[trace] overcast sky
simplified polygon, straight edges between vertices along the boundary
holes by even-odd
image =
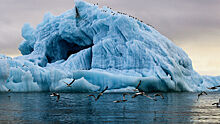
[[[220,0],[85,0],[93,3],[99,3],[99,7],[108,6],[117,11],[125,12],[138,18],[149,24],[153,25],[158,31],[167,37],[171,40],[177,45],[185,50],[193,62],[193,66],[200,74],[215,75],[220,75],[220,4]],[[23,38],[21,36],[21,29],[24,23],[28,22],[34,27],[42,21],[45,12],[50,12],[55,15],[58,15],[65,11],[74,7],[74,0],[0,0],[0,10],[1,14],[0,19],[0,53],[5,54],[11,56],[16,56],[20,54],[18,50],[18,45],[22,42]]]

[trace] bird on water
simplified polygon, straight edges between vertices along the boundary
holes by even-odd
[[[131,95],[127,93],[123,93],[123,100],[118,100],[112,102],[116,103],[125,102],[128,100],[125,99],[125,95]]]
[[[144,96],[152,100],[157,101],[157,99],[155,98],[153,98],[149,96],[146,94],[144,93],[146,92],[137,92],[139,93],[134,93],[136,94],[131,97],[134,98],[140,95]]]
[[[58,102],[60,98],[60,95],[57,93],[53,92],[50,96],[57,96],[57,98],[56,102]]]
[[[217,108],[219,108],[220,106],[219,107],[220,103],[220,98],[218,103],[214,103],[211,105],[216,105]]]

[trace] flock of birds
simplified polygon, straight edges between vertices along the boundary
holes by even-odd
[[[132,98],[134,98],[140,95],[140,96],[144,96],[152,100],[157,101],[156,97],[159,96],[163,99],[164,99],[164,96],[163,95],[158,93],[154,94],[154,97],[152,97],[146,94],[145,92],[141,91],[138,89],[141,83],[141,80],[140,80],[137,86],[134,91],[138,91],[136,92],[132,95]],[[92,97],[93,97],[96,102],[104,93],[108,88],[108,87],[109,86],[105,87],[105,89],[98,94],[97,97],[94,95],[92,94],[87,96]],[[131,95],[132,94],[126,93],[121,94],[123,95],[123,99],[122,100],[118,100],[112,101],[115,103],[125,102],[128,100],[124,97],[127,95]],[[143,21],[138,19],[138,18],[132,16],[125,13],[120,12],[116,12],[123,15],[128,15],[128,16],[141,22],[143,22]],[[57,98],[56,102],[57,101],[58,102],[60,98],[60,95],[59,94],[54,92],[49,96],[56,96]],[[75,18],[80,18],[80,15],[77,7],[75,5],[75,11],[76,13]],[[198,101],[200,96],[205,95],[203,94],[207,95],[208,94],[204,91],[203,91],[198,94],[197,102]],[[73,79],[73,81],[69,83],[64,82],[67,86],[68,87],[72,87],[70,86],[74,83],[75,79]],[[216,86],[208,88],[208,89],[213,90],[217,89],[220,85],[218,86]],[[218,103],[214,103],[211,105],[217,105],[215,106],[220,107],[220,98]],[[111,12],[111,14],[113,15],[117,14],[112,11]],[[102,10],[103,12],[107,12],[106,10]],[[148,25],[154,28],[152,25],[146,24]],[[98,2],[97,4],[93,4],[98,6]],[[109,8],[111,10],[111,8],[110,7],[106,7]]]
[[[118,13],[119,14],[125,15],[138,21],[142,23],[144,23],[144,21],[139,19],[138,18],[133,16],[126,13],[121,12],[119,11],[116,13],[114,12],[115,11],[111,11],[112,16],[113,15],[117,14]],[[149,26],[153,28],[156,28],[152,26],[153,25],[147,24]],[[109,8],[111,10],[113,9],[107,6],[107,8]],[[108,12],[106,10],[102,10],[104,12]],[[98,4],[97,3],[97,5],[98,5]]]
[[[159,93],[155,93],[153,97],[150,96],[146,94],[146,93],[139,89],[139,87],[141,84],[141,79],[138,84],[134,90],[132,90],[136,92],[132,94],[134,95],[130,94],[132,93],[124,93],[122,94],[123,98],[122,100],[116,100],[112,102],[116,103],[125,102],[128,100],[124,97],[127,95],[132,95],[131,99],[132,98],[136,98],[138,96],[145,96],[145,97],[155,101],[157,101],[156,97],[159,96],[162,98],[160,99],[164,99],[164,96],[163,95]],[[102,95],[103,97],[104,92],[108,89],[108,86],[106,86],[104,90],[103,90],[96,96],[92,94],[88,95],[88,97],[93,97],[96,102]],[[60,94],[55,92],[54,92],[49,96],[53,97],[55,96],[57,97],[56,102],[58,102],[60,98]],[[203,91],[198,94],[197,102],[199,100],[200,96],[204,95],[208,95],[207,92]],[[73,79],[70,83],[64,82],[66,85],[66,87],[73,87],[71,86],[75,81],[75,79]],[[214,90],[219,88],[220,86],[220,85],[212,87],[210,87],[206,89]],[[219,101],[215,103],[211,104],[213,105],[216,105],[216,107],[220,108],[220,98]],[[8,89],[8,92],[11,92],[11,89]],[[10,97],[9,95],[8,97]]]
[[[132,94],[130,93],[124,93],[122,94],[123,98],[122,100],[116,100],[112,102],[117,103],[119,103],[129,101],[124,97],[127,95],[132,95],[131,99],[132,98],[136,98],[138,96],[145,96],[145,97],[155,101],[157,101],[156,97],[159,96],[162,98],[160,99],[164,99],[164,96],[162,94],[158,93],[154,94],[154,96],[152,97],[148,95],[144,92],[139,89],[139,87],[141,84],[141,79],[138,84],[134,90],[132,90],[136,92]],[[88,95],[88,97],[93,97],[95,101],[98,101],[99,100],[102,95],[103,97],[104,92],[108,89],[108,86],[106,86],[104,90],[103,90],[96,96],[92,94]],[[54,92],[49,96],[56,96],[57,98],[56,102],[57,101],[58,102],[60,98],[60,94]],[[204,95],[208,95],[207,92],[203,91],[199,93],[198,96],[197,101],[199,100],[200,96]],[[74,83],[75,79],[74,79],[69,83],[64,82],[67,86],[68,87],[72,87],[70,86]],[[208,88],[208,89],[215,90],[213,89],[218,89],[219,86],[220,88],[220,85],[216,86]],[[215,106],[220,107],[220,98],[219,101],[215,103],[211,104],[213,105],[217,105]],[[9,90],[10,92],[10,89]]]
[[[112,102],[116,103],[125,102],[128,100],[124,98],[126,97],[124,96],[128,95],[132,95],[132,98],[134,98],[138,96],[144,96],[152,100],[157,101],[156,97],[159,96],[163,99],[164,99],[164,96],[162,94],[158,93],[154,94],[154,97],[152,97],[146,94],[145,92],[141,91],[140,91],[139,87],[141,84],[141,79],[138,84],[134,90],[132,91],[136,91],[133,95],[129,93],[123,93],[122,96],[123,94],[123,99],[121,100],[116,100]],[[106,86],[104,90],[103,90],[96,96],[92,94],[88,95],[88,97],[93,97],[96,102],[102,95],[103,97],[104,92],[108,89],[108,86]],[[57,98],[56,102],[57,101],[58,102],[60,98],[60,94],[55,92],[54,92],[49,96],[53,96],[51,97],[56,96]],[[64,82],[67,86],[68,87],[72,87],[70,86],[74,83],[75,79],[74,79],[69,83]]]
[[[119,12],[119,10],[116,14],[114,11],[111,11],[111,12],[112,15],[119,14],[125,15],[130,17],[131,18],[132,18],[142,23],[143,23],[145,22],[141,20],[136,17],[135,17],[131,15],[126,14],[128,13]],[[77,7],[75,5],[75,10],[76,14],[75,18],[79,18],[80,16],[79,12]],[[152,26],[153,25],[147,24],[149,26],[153,28],[156,28]],[[103,12],[108,12],[105,10],[100,10]],[[107,6],[107,8],[109,8],[111,10],[113,9]],[[97,4],[93,4],[96,5],[98,6],[98,2]]]
[[[144,92],[140,91],[138,90],[140,89],[138,89],[141,83],[141,80],[140,80],[137,86],[134,91],[139,91],[135,93],[133,95],[129,93],[123,93],[122,96],[123,94],[123,99],[121,100],[116,100],[112,102],[116,103],[125,102],[128,100],[124,97],[127,95],[132,95],[132,98],[134,98],[140,95],[140,96],[144,96],[152,100],[157,101],[156,96],[161,96],[162,99],[164,99],[164,96],[163,95],[158,93],[154,94],[154,97],[152,97],[148,95]],[[100,97],[101,96],[102,96],[104,92],[108,89],[108,85],[104,90],[99,93],[97,97],[94,96],[96,95],[89,95],[87,96],[92,96],[96,102]]]
[[[208,95],[207,92],[203,91],[199,93],[198,96],[197,101],[198,101],[200,96],[204,95]],[[218,89],[219,86],[220,88],[220,85],[212,87],[208,87],[207,89],[212,90]],[[212,105],[216,105],[217,109],[218,108],[220,107],[220,98],[219,101],[217,103],[213,103]]]
[[[164,96],[162,94],[158,93],[154,94],[154,97],[152,97],[148,95],[144,92],[139,89],[139,87],[141,84],[141,80],[140,80],[137,86],[134,91],[136,91],[133,95],[129,93],[123,93],[122,96],[123,94],[123,99],[121,100],[116,100],[112,102],[116,103],[125,102],[128,100],[124,97],[127,95],[132,95],[132,98],[134,98],[138,96],[145,96],[145,97],[155,101],[157,101],[156,97],[159,96],[163,99],[164,99]],[[108,85],[106,88],[105,86],[105,89],[98,94],[97,97],[94,95],[92,94],[87,96],[89,97],[93,97],[96,102],[102,95],[103,97],[104,92],[108,89]],[[57,101],[58,102],[60,98],[60,94],[58,93],[53,92],[50,96],[56,96],[57,98],[56,102]],[[200,96],[204,95],[208,95],[207,92],[203,91],[198,94],[197,102],[198,101]],[[71,86],[75,81],[75,79],[74,79],[69,83],[63,82],[65,83],[67,87],[71,87]],[[75,7],[76,14],[76,18],[79,18],[80,16],[79,12],[77,7]],[[216,86],[208,88],[208,89],[213,90],[218,89],[219,86],[220,88],[220,85],[219,85],[217,86]],[[220,98],[219,101],[216,103],[211,104],[213,105],[217,105],[215,106],[220,107]],[[143,22],[142,20],[139,20],[138,19],[134,17],[129,15],[129,17],[131,17],[135,19],[137,19],[138,21]],[[118,12],[120,14],[127,15],[126,13]],[[111,13],[114,15],[115,13],[112,11]],[[10,88],[9,90],[8,88],[8,92],[11,92]],[[148,24],[146,24],[152,27],[154,27]],[[111,9],[110,7],[107,8]],[[106,12],[105,10],[102,11]],[[98,4],[99,3],[95,4],[98,5]],[[24,64],[23,66],[25,66]]]

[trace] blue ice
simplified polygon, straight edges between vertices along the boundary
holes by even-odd
[[[147,92],[152,92],[161,91],[165,92],[174,91],[188,91],[193,92],[207,90],[206,87],[210,87],[216,85],[220,82],[220,77],[202,76],[194,71],[191,60],[185,52],[166,37],[162,35],[152,27],[142,22],[127,15],[120,14],[106,7],[100,8],[96,5],[91,4],[80,0],[76,0],[74,8],[65,12],[58,16],[54,16],[50,13],[45,14],[43,21],[34,29],[30,24],[25,23],[22,29],[22,34],[24,41],[20,44],[19,49],[22,55],[17,57],[11,58],[4,55],[0,55],[0,91],[5,93],[9,89],[13,92],[33,92],[48,91],[71,92],[94,92],[102,90],[107,86],[109,87],[108,92],[128,92],[135,88],[141,79],[140,89]],[[71,82],[72,78],[77,80],[70,87],[66,87],[65,82]],[[76,17],[75,7],[77,7],[80,16]]]

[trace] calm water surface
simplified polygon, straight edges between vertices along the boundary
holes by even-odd
[[[214,92],[207,95],[202,96],[197,102],[197,93],[164,93],[165,99],[163,100],[158,97],[158,101],[154,101],[142,96],[139,96],[133,99],[131,96],[126,96],[129,101],[122,103],[113,103],[114,100],[118,100],[122,99],[122,93],[107,93],[100,97],[100,98],[96,103],[92,97],[87,97],[88,93],[60,93],[61,97],[59,102],[56,102],[56,97],[49,97],[50,93],[0,93],[0,124],[17,123],[21,124],[23,123],[27,124],[32,123],[81,123],[89,124],[106,123],[177,123],[220,123],[220,108],[211,105],[212,103],[217,102],[220,97],[220,93]]]

